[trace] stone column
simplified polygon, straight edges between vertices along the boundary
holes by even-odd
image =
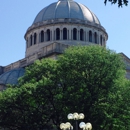
[[[67,40],[69,40],[69,30],[67,30]]]
[[[76,39],[80,41],[80,31],[78,29],[78,39]]]
[[[71,38],[73,41],[73,30],[71,30]]]
[[[62,40],[62,30],[60,30],[60,40]]]
[[[54,29],[54,40],[56,40],[56,31]]]
[[[54,41],[54,30],[52,30],[52,41]]]
[[[32,36],[32,45],[34,45],[34,33]]]
[[[39,40],[39,44],[41,41],[41,33],[39,33],[39,38],[38,36]]]
[[[46,31],[44,31],[44,39],[45,43],[47,40],[46,35]]]

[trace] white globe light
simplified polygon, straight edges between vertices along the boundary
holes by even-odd
[[[68,122],[65,123],[65,124],[67,128],[70,128],[71,126],[72,125]]]
[[[86,128],[87,130],[91,130],[92,128],[92,127],[91,123],[86,123]]]
[[[63,123],[60,124],[60,129],[65,129],[65,124]]]
[[[79,119],[79,117],[78,113],[75,112],[73,115],[73,119],[75,120]]]
[[[80,113],[79,115],[79,119],[84,119],[84,117],[85,117],[83,113]]]
[[[82,121],[79,125],[79,126],[81,129],[85,128],[86,124],[83,122]]]
[[[69,114],[68,114],[67,118],[69,119],[73,119],[73,114],[71,113]]]

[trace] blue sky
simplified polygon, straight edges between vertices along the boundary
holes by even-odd
[[[24,35],[28,27],[32,24],[34,19],[40,10],[52,3],[58,1],[56,0],[6,0],[2,0],[0,4],[0,57],[1,55],[0,62],[0,66],[4,66],[8,65],[25,57],[25,44]],[[99,19],[102,25],[106,30],[108,34],[109,37],[107,43],[107,47],[112,50],[116,51],[117,53],[122,52],[130,58],[130,40],[129,42],[130,34],[130,5],[126,7],[120,8],[119,9],[117,5],[112,5],[109,3],[105,6],[103,2],[103,0],[75,0],[76,2],[81,3],[87,6],[92,12],[96,14],[96,15]]]

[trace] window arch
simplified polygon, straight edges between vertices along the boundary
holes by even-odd
[[[92,42],[92,31],[89,31],[89,42]]]
[[[97,33],[95,31],[94,36],[94,42],[97,43]]]
[[[44,42],[44,31],[42,29],[41,33],[41,37],[40,41],[43,42]]]
[[[100,37],[100,42],[102,46],[102,34]]]
[[[32,46],[32,34],[30,37],[30,46]]]
[[[60,29],[58,27],[56,30],[56,40],[60,40]]]
[[[37,38],[37,34],[35,32],[34,34],[34,44],[36,44]]]
[[[84,39],[84,33],[83,29],[80,29],[80,40],[83,41]]]
[[[48,28],[47,33],[47,41],[50,41],[50,30]]]
[[[67,40],[67,29],[65,27],[63,30],[63,40]]]
[[[77,29],[75,27],[73,30],[73,40],[77,40]]]

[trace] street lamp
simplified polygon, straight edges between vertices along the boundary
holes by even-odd
[[[68,114],[67,118],[70,120],[75,120],[76,122],[75,130],[78,130],[78,125],[77,120],[84,119],[84,117],[85,117],[83,113],[77,114],[79,113],[74,112],[76,113],[71,114],[73,113]],[[60,125],[60,129],[65,130],[69,129],[67,130],[73,130],[73,126],[68,122],[64,123],[61,123]],[[91,123],[86,123],[86,124],[83,122],[82,121],[79,125],[80,128],[84,130],[92,130],[92,126]]]
[[[91,130],[92,128],[92,127],[91,123],[86,123],[86,124],[83,122],[82,121],[79,125],[80,128],[84,130]]]

